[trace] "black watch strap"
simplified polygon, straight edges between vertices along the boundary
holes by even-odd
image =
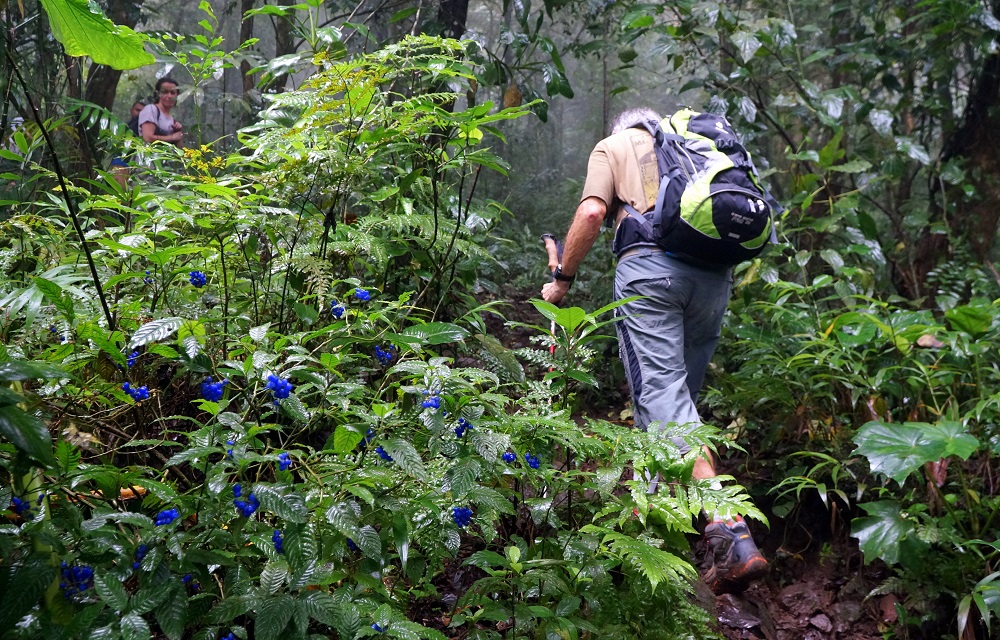
[[[562,265],[560,264],[553,273],[553,278],[556,280],[571,283],[575,280],[576,275],[567,275],[562,273]]]

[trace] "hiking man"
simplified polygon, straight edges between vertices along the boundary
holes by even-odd
[[[695,404],[718,339],[732,284],[731,268],[679,257],[664,251],[646,237],[636,219],[622,205],[628,205],[641,214],[654,208],[659,193],[660,175],[652,136],[641,123],[661,121],[661,116],[648,108],[624,110],[612,123],[612,134],[599,142],[591,153],[582,197],[564,242],[562,260],[553,273],[553,280],[542,287],[542,299],[557,305],[569,290],[579,266],[595,240],[605,220],[613,218],[616,230],[613,249],[618,259],[614,289],[616,300],[638,295],[643,297],[616,310],[620,353],[633,400],[635,425],[640,429],[674,427],[687,431],[702,424]],[[739,592],[766,573],[767,563],[755,545],[742,518],[725,514],[708,514],[712,521],[704,531],[715,560],[704,580],[715,593]],[[716,476],[711,453],[706,447],[694,464],[693,477],[707,480]],[[682,437],[672,438],[683,454],[691,450]]]

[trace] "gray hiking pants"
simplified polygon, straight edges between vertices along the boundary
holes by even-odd
[[[731,269],[711,270],[690,265],[655,249],[640,248],[625,253],[617,266],[615,280],[615,299],[641,295],[645,297],[616,309],[620,353],[633,399],[635,425],[645,431],[654,425],[661,429],[675,422],[684,433],[701,424],[695,405],[709,363],[719,339],[722,321],[732,285]],[[691,448],[681,437],[674,437],[674,441],[684,454]]]

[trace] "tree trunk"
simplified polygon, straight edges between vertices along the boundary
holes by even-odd
[[[449,38],[460,38],[466,31],[466,26],[469,4],[469,0],[442,0],[438,12],[438,19],[442,26],[442,36]]]
[[[240,62],[240,69],[242,81],[242,94],[245,100],[250,92],[254,89],[255,81],[253,77],[250,73],[251,65],[247,59]],[[240,31],[240,45],[253,37],[253,16],[242,19]],[[246,13],[254,8],[255,0],[241,0],[241,15],[246,15]]]

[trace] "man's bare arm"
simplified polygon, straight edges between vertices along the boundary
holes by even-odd
[[[599,234],[607,209],[606,203],[598,197],[588,197],[579,204],[572,223],[565,239],[562,260],[562,273],[566,275],[574,275]],[[570,283],[556,280],[544,285],[542,291],[543,299],[553,304],[558,304],[568,290]]]

